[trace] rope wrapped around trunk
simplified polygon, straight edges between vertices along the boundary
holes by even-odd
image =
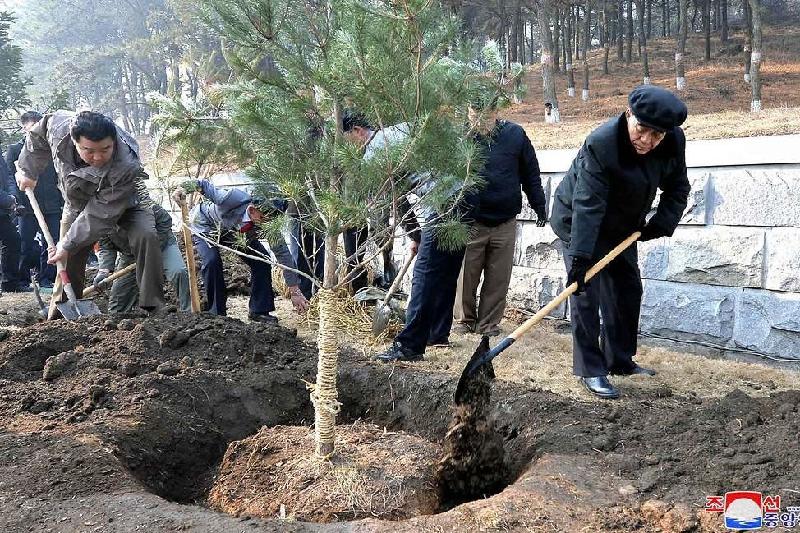
[[[340,410],[341,405],[338,399],[337,385],[338,347],[336,337],[336,301],[334,291],[327,289],[321,289],[317,295],[320,307],[319,312],[318,348],[319,355],[316,384],[309,385],[311,401],[315,409],[315,426],[316,456],[321,459],[326,459],[334,453],[336,415]]]

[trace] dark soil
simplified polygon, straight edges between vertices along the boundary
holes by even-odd
[[[310,426],[313,416],[303,380],[313,380],[316,364],[316,347],[298,340],[288,329],[218,317],[174,313],[159,317],[132,315],[35,324],[14,332],[0,344],[0,532],[36,531],[239,531],[245,527],[240,520],[189,503],[202,502],[229,443],[253,435],[264,426]],[[596,524],[601,531],[662,531],[666,522],[692,518],[695,531],[713,531],[702,509],[706,496],[741,489],[781,495],[783,507],[800,504],[797,488],[800,481],[800,391],[781,392],[759,399],[737,391],[717,400],[675,395],[668,389],[647,399],[600,403],[575,401],[546,391],[495,381],[485,403],[496,437],[504,441],[507,489],[495,496],[461,505],[445,513],[398,522],[365,521],[340,527],[352,531],[476,530],[481,529],[577,531]],[[343,350],[339,378],[342,426],[362,419],[392,432],[404,431],[436,444],[443,441],[451,423],[456,374],[420,371],[412,365],[378,365],[353,352]],[[251,520],[245,529],[287,531],[314,530],[317,526],[296,522]],[[647,502],[662,511],[647,513],[639,506]],[[10,315],[27,312],[11,307]]]
[[[505,459],[504,440],[502,434],[498,432],[491,408],[491,398],[492,384],[495,378],[492,362],[488,362],[480,367],[464,381],[453,410],[453,416],[444,439],[444,453],[436,467],[437,483],[443,503],[449,507],[479,498],[485,498],[501,491],[509,482]],[[488,351],[488,337],[484,337],[473,359]]]
[[[229,444],[208,498],[210,507],[238,516],[243,515],[271,518],[282,514],[298,521],[327,522],[373,517],[391,520],[399,520],[438,512],[439,502],[434,483],[434,466],[441,455],[441,446],[416,436],[402,432],[390,432],[370,424],[359,423],[337,428],[336,453],[329,461],[320,461],[313,457],[314,433],[312,428],[293,426],[264,427],[256,435]]]

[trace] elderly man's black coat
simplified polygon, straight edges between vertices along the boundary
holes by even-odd
[[[646,215],[651,208],[659,187],[662,191],[657,211],[648,224],[658,225],[666,235],[672,235],[686,207],[690,187],[687,177],[685,159],[685,137],[680,127],[673,128],[654,150],[643,156],[636,154],[629,138],[625,113],[603,125],[589,135],[556,191],[551,218],[551,225],[555,233],[568,244],[567,254],[574,257],[596,258],[608,251],[608,244],[615,245],[644,225]]]

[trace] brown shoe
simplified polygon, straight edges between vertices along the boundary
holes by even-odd
[[[483,331],[478,331],[479,334],[484,335],[489,337],[493,337],[498,336],[502,334],[502,330],[497,325],[493,325]]]

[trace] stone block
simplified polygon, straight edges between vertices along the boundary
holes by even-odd
[[[644,285],[644,292],[641,309],[640,330],[644,333],[650,333],[678,340],[700,340],[724,345],[732,339],[734,329],[736,301],[742,290],[737,288],[705,286],[707,285],[647,280]]]
[[[514,257],[514,264],[532,268],[554,270],[564,270],[564,265],[561,253],[562,249],[562,243],[549,226],[537,227],[533,222],[519,222],[517,226]]]
[[[763,278],[764,230],[756,228],[738,228],[711,226],[700,228],[679,228],[669,240],[668,262],[666,274],[666,280],[738,287],[761,287]]]
[[[742,225],[751,226],[798,226],[800,219],[800,168],[784,168],[774,167],[712,171],[711,176],[713,192],[712,196],[713,202],[709,223],[734,226]]]
[[[800,293],[779,293],[762,290],[745,289],[738,299],[736,310],[736,324],[733,341],[737,346],[761,353],[781,356],[800,360]]]
[[[707,199],[710,194],[710,174],[707,172],[692,172],[690,169],[688,177],[690,183],[691,189],[688,197],[687,206],[679,223],[682,225],[705,225],[707,222]],[[656,198],[647,218],[655,214],[662,192],[658,190]]]
[[[767,231],[766,238],[766,267],[764,287],[770,290],[800,292],[800,227],[792,228],[774,228]]]
[[[524,309],[528,311],[535,312],[551,301],[565,288],[566,274],[562,271],[541,270],[522,266],[513,266],[512,276],[507,299],[508,306]],[[566,301],[548,315],[557,318],[566,318]]]
[[[642,278],[650,279],[665,280],[669,254],[669,240],[665,238],[661,238],[643,242],[637,243],[638,251],[638,262]]]

